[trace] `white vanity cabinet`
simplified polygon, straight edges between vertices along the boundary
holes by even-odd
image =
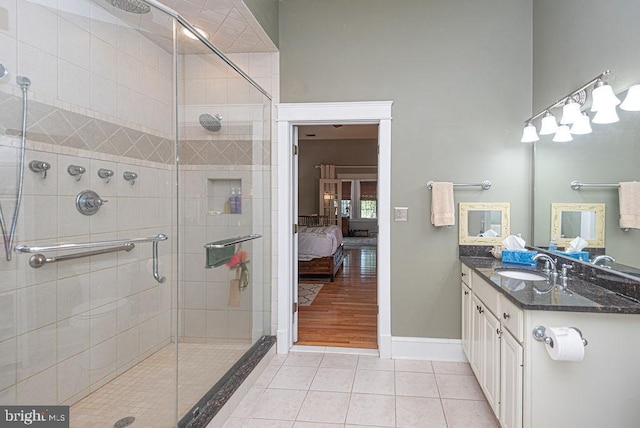
[[[522,428],[523,346],[509,331],[523,331],[521,311],[517,307],[503,304],[504,297],[490,285],[466,266],[462,265],[463,280],[462,285],[462,344],[473,371],[486,397],[489,404],[504,428]]]
[[[598,304],[575,291],[577,284],[567,290],[556,288],[544,294],[531,292],[530,296],[520,291],[519,298],[530,299],[529,303],[516,304],[495,285],[478,272],[463,265],[462,297],[463,347],[481,387],[502,428],[559,428],[574,427],[587,428],[618,427],[623,428],[640,426],[640,330],[640,308],[611,292],[590,288],[584,290],[601,296]],[[534,339],[532,333],[536,326],[578,328],[588,342],[582,361],[556,361],[548,354],[545,343]],[[540,306],[559,304],[574,310],[545,309]],[[615,313],[611,311],[629,309],[629,313]],[[521,309],[534,305],[536,309]]]

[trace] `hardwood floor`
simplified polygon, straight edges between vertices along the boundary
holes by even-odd
[[[299,306],[298,345],[328,346],[377,349],[377,276],[376,247],[360,247],[345,250],[345,258],[343,267],[338,273],[333,283],[327,279],[315,280],[304,278],[299,281],[303,283],[320,283],[324,284],[319,293],[310,306]]]

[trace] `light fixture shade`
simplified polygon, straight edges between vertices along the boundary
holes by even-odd
[[[571,98],[568,98],[563,108],[563,114],[560,121],[560,125],[569,125],[573,123],[580,118],[581,114],[580,105]]]
[[[583,111],[580,118],[574,122],[570,130],[571,134],[577,135],[581,135],[588,134],[592,132],[592,130],[589,117],[587,113]]]
[[[193,40],[197,40],[199,38],[184,26],[182,29],[184,35]],[[193,26],[195,27],[193,28],[205,38],[208,39],[209,37],[209,33],[204,30],[198,27]]]
[[[628,89],[627,94],[623,102],[621,103],[620,108],[627,111],[640,111],[640,83],[632,86]]]
[[[552,140],[554,142],[568,142],[573,140],[573,139],[571,135],[570,130],[568,125],[559,125],[557,131]]]
[[[595,85],[596,86],[592,93],[593,100],[591,108],[591,112],[597,112],[608,107],[614,107],[621,103],[621,102],[614,93],[612,87],[605,82],[598,80]]]
[[[523,134],[521,140],[522,143],[534,142],[539,140],[539,138],[535,127],[531,122],[527,122],[524,127]]]
[[[558,125],[554,116],[548,111],[547,111],[541,121],[541,127],[539,135],[549,135],[554,134],[557,130]]]
[[[609,124],[618,122],[619,120],[616,109],[615,105],[608,108],[599,110],[595,115],[592,122],[598,124]]]

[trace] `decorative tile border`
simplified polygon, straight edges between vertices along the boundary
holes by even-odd
[[[32,142],[48,144],[59,147],[93,152],[171,165],[174,161],[174,140],[75,112],[36,101],[30,99],[28,116],[27,137]],[[231,139],[221,136],[214,139],[185,139],[180,141],[180,160],[182,165],[251,165],[255,163],[263,165],[271,165],[271,146],[269,141],[255,141],[247,140],[239,135],[233,135]],[[19,136],[21,132],[22,120],[22,101],[20,97],[0,92],[0,134]],[[258,160],[254,159],[254,153],[256,149],[262,152]]]

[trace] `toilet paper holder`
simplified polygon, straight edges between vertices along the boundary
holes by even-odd
[[[539,325],[534,328],[532,332],[534,339],[548,344],[553,348],[553,340],[546,335],[546,327]],[[582,340],[583,345],[587,347],[588,341],[583,336],[581,330],[575,327],[570,327],[578,332]]]

